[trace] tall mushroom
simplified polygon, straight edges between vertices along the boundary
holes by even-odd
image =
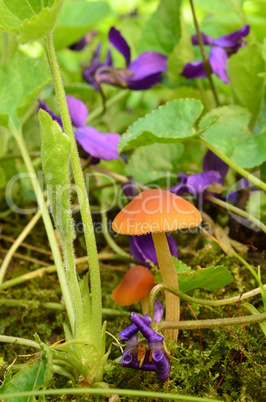
[[[166,237],[165,232],[188,228],[189,229],[196,227],[201,223],[202,219],[200,212],[190,203],[184,199],[166,190],[154,189],[146,190],[139,194],[128,204],[123,208],[115,218],[112,225],[112,229],[118,233],[128,235],[139,235],[151,233],[153,240],[160,270],[164,284],[176,287],[178,290],[178,278],[168,244]],[[170,293],[166,291],[166,321],[179,321],[180,311],[180,303],[178,298]],[[177,340],[178,330],[169,330],[166,330],[166,337]]]

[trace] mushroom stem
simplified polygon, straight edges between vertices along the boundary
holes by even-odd
[[[149,309],[149,297],[147,297],[141,300],[140,301],[143,315],[147,314]]]
[[[152,233],[152,236],[154,244],[159,266],[163,281],[163,283],[174,287],[179,289],[178,283],[178,279],[172,256],[171,254],[166,236],[164,232],[159,233]],[[166,300],[166,321],[179,321],[180,315],[180,299],[169,292],[165,292]],[[178,334],[178,330],[174,329],[165,329],[165,336],[170,339],[177,340]]]

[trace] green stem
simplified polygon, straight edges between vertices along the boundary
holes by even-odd
[[[206,195],[208,196],[206,198],[213,203],[217,205],[221,206],[221,207],[233,212],[242,217],[243,217],[252,222],[257,226],[263,231],[266,233],[266,225],[265,225],[257,218],[249,214],[245,211],[239,208],[234,206],[229,203],[217,198],[210,195]]]
[[[201,137],[200,141],[206,145],[208,149],[209,149],[233,169],[241,175],[246,178],[251,182],[257,187],[264,191],[266,191],[266,183],[265,183],[235,163],[228,157],[225,155],[214,146],[211,144],[206,140]]]
[[[65,133],[68,135],[71,141],[71,162],[76,185],[84,231],[85,240],[87,248],[90,272],[91,293],[92,305],[92,315],[91,320],[92,326],[90,330],[93,338],[93,343],[100,346],[101,342],[101,337],[98,335],[101,333],[102,319],[102,314],[101,310],[102,306],[101,293],[101,285],[99,265],[95,238],[94,233],[93,225],[87,193],[79,156],[71,122],[62,79],[55,51],[53,41],[52,32],[47,37],[46,45],[45,48],[55,89]]]
[[[73,335],[75,337],[82,331],[83,323],[83,307],[82,298],[78,282],[76,271],[75,260],[73,250],[73,243],[71,238],[66,240],[61,238],[62,243],[63,247],[66,270],[67,280],[72,300],[72,302],[75,312],[75,331]]]
[[[74,311],[70,294],[64,269],[64,267],[59,249],[52,224],[46,204],[44,199],[42,190],[38,182],[35,171],[28,153],[27,148],[22,135],[21,131],[19,132],[13,132],[16,141],[23,157],[24,162],[30,175],[31,180],[32,184],[42,216],[51,249],[54,259],[60,284],[70,323],[73,332],[75,327],[75,322]]]
[[[40,349],[40,347],[38,343],[34,341],[27,339],[14,337],[2,335],[0,335],[0,342],[5,343],[13,343],[22,345],[27,346],[33,347],[37,349]]]
[[[13,244],[8,251],[2,263],[0,270],[0,288],[2,284],[3,283],[6,271],[11,260],[15,252],[27,236],[31,231],[32,229],[36,224],[42,215],[42,213],[41,212],[37,212],[26,226]]]
[[[136,397],[147,398],[147,400],[171,400],[193,402],[221,402],[221,400],[191,396],[159,392],[154,392],[135,390],[126,389],[98,388],[64,388],[60,389],[53,389],[37,391],[32,391],[16,392],[4,394],[1,394],[1,400],[9,400],[17,398],[23,400],[23,398],[30,396],[39,396],[60,395],[64,396],[69,395],[101,395],[105,396],[110,395],[119,395],[128,397]]]
[[[242,296],[240,294],[239,296],[226,299],[215,300],[215,301],[211,300],[199,299],[188,295],[179,290],[174,287],[168,285],[162,284],[157,284],[151,291],[149,297],[149,313],[150,317],[153,317],[154,311],[154,303],[156,299],[158,293],[164,290],[166,290],[171,293],[183,300],[184,300],[190,303],[198,304],[202,305],[215,307],[235,303],[237,303],[242,300]],[[248,291],[246,298],[254,295],[255,294],[248,295]]]
[[[22,158],[22,155],[21,154],[13,153],[15,154],[10,154],[2,155],[0,158],[0,162],[1,162],[12,159],[18,159]],[[32,157],[40,157],[40,152],[29,152],[29,155]]]
[[[108,100],[106,102],[105,107],[106,111],[108,109],[116,103],[118,102],[129,94],[130,91],[128,90],[122,90],[124,91],[119,91],[118,93]],[[87,123],[91,122],[93,120],[102,115],[104,108],[101,106],[92,111],[89,115],[87,121]]]
[[[260,323],[266,320],[266,313],[261,313],[255,315],[236,317],[230,318],[212,319],[191,321],[175,322],[177,323],[171,322],[163,322],[158,324],[158,326],[161,330],[170,328],[173,329],[175,328],[180,330],[185,329],[191,329],[212,328],[225,327],[229,326],[240,325],[245,325],[257,323]]]
[[[190,0],[190,4],[192,12],[195,27],[202,57],[204,69],[208,78],[213,95],[217,106],[220,106],[220,104],[217,92],[212,78],[210,65],[206,55],[202,39],[198,22],[196,16],[193,0]]]

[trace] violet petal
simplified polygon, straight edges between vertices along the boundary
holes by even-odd
[[[162,74],[160,73],[152,75],[146,77],[142,79],[137,80],[131,79],[132,78],[127,79],[127,86],[129,89],[136,90],[144,90],[148,89],[161,82],[162,80]]]
[[[139,330],[137,326],[134,324],[132,324],[126,328],[119,333],[120,336],[122,340],[128,342],[130,338],[136,334]],[[142,321],[149,326],[152,320],[151,319],[147,313],[145,316],[141,317]]]
[[[88,126],[78,128],[75,132],[75,138],[87,153],[94,157],[106,160],[111,160],[116,159],[120,156],[117,151],[117,146],[120,138],[120,134],[106,133],[99,133],[95,128]]]
[[[80,40],[76,42],[69,46],[69,50],[70,49],[74,51],[80,51],[84,49],[84,48],[87,44],[88,43],[87,40],[86,36],[83,36]]]
[[[133,82],[142,80],[152,75],[161,73],[167,70],[167,57],[159,53],[149,51],[151,52],[145,52],[139,55],[128,67],[129,70],[134,72],[133,78],[131,76],[129,80],[131,83]]]
[[[204,68],[203,62],[190,62],[185,65],[183,70],[181,74],[182,75],[189,79],[200,78],[206,78],[207,76],[205,71]]]
[[[155,349],[152,353],[152,358],[156,366],[156,374],[159,379],[164,379],[168,377],[170,372],[171,367],[169,361],[167,357],[161,349]]]
[[[235,46],[242,38],[248,35],[250,31],[250,26],[248,25],[246,25],[240,29],[235,31],[230,34],[224,35],[214,40],[214,44],[217,46],[225,48],[231,48]]]
[[[142,317],[138,316],[137,314],[133,312],[131,315],[131,321],[137,326],[139,330],[146,339],[147,339],[148,343],[149,344],[157,342],[162,342],[164,338],[151,329],[147,324],[143,322]]]
[[[228,165],[215,154],[212,151],[208,150],[203,159],[203,171],[206,172],[211,170],[213,171],[217,171],[220,175],[220,184],[224,185],[224,179],[228,171],[229,167]]]
[[[215,40],[211,37],[207,35],[202,32],[200,32],[202,40],[204,45],[213,45]],[[193,45],[197,45],[199,44],[197,34],[191,36],[192,43]]]
[[[155,264],[158,264],[158,262],[154,245],[151,234],[147,233],[149,234],[137,236],[129,236],[129,250],[131,255],[138,261],[149,268],[150,266],[149,261]],[[170,235],[166,234],[171,254],[177,258],[178,258],[178,249],[175,241]]]
[[[154,307],[154,323],[157,323],[161,321],[163,317],[164,312],[164,308],[161,302],[157,300],[155,300]]]
[[[89,113],[87,108],[85,104],[80,100],[72,96],[67,96],[67,102],[72,123],[75,127],[83,127],[86,123],[88,116]]]
[[[230,82],[226,72],[226,64],[228,57],[227,53],[226,52],[223,48],[217,46],[213,46],[210,53],[209,60],[211,66],[212,72],[220,78],[223,82],[228,83]]]
[[[131,57],[130,52],[130,48],[123,36],[121,35],[120,31],[113,27],[112,26],[109,32],[109,40],[112,45],[123,55],[126,61],[126,65],[128,66],[130,62]]]

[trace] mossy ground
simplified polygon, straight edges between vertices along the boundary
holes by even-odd
[[[103,380],[111,387],[151,391],[159,391],[212,398],[224,401],[239,401],[243,402],[266,401],[266,367],[265,338],[258,324],[255,325],[210,329],[180,331],[178,343],[170,341],[166,344],[174,358],[171,362],[172,367],[169,380],[159,382],[154,373],[121,368],[114,360],[120,356],[120,348],[113,344]],[[240,265],[238,260],[227,256],[213,243],[197,235],[191,240],[179,233],[176,239],[179,246],[180,258],[192,267],[200,266],[223,265],[229,268],[234,278],[231,284],[212,293],[199,290],[189,293],[196,297],[212,299],[229,297],[248,291],[257,286],[254,279],[246,268]],[[0,334],[32,339],[37,332],[42,340],[50,345],[64,337],[62,325],[67,318],[65,312],[44,309],[34,305],[30,307],[22,304],[18,308],[1,305]],[[56,274],[51,274],[24,283],[20,285],[1,291],[0,298],[37,301],[38,302],[61,302],[61,293]],[[106,261],[101,265],[102,273],[103,307],[120,309],[112,301],[110,296],[113,289],[120,280],[124,270],[128,268],[128,263]],[[217,308],[195,305],[191,306],[198,319],[229,317],[248,314],[247,310],[235,304]],[[18,356],[35,352],[31,349],[20,345],[1,344],[1,366],[10,365],[16,357],[15,365],[25,362],[27,358]],[[39,266],[15,257],[5,278],[10,279],[39,268]],[[107,329],[113,336],[118,336],[119,331],[130,324],[128,317],[108,317]],[[47,244],[46,236],[40,221],[27,239],[28,243],[43,247]],[[56,374],[50,384],[50,388],[75,387],[74,383]],[[77,397],[65,396],[60,398],[51,396],[47,400],[85,401],[90,400],[107,400],[107,397]],[[22,223],[17,224],[9,218],[7,234],[15,239],[22,228]],[[50,258],[21,247],[18,251],[26,255],[41,259],[50,264]],[[260,296],[256,296],[249,300],[262,313],[262,304]],[[193,315],[187,305],[183,303],[183,319],[193,319]],[[82,240],[77,239],[76,245],[80,255],[85,255]],[[194,252],[182,253],[192,240],[195,240]],[[145,401],[145,398],[120,397],[121,401]],[[265,271],[265,263],[264,256],[260,254],[261,269]],[[140,312],[140,307],[135,305],[125,310]],[[99,234],[99,248],[107,247]],[[107,347],[115,340],[107,335]],[[2,248],[8,248],[8,242],[2,241]],[[252,254],[247,257],[252,265]],[[122,243],[127,241],[121,238]],[[265,284],[265,274],[263,280]]]

